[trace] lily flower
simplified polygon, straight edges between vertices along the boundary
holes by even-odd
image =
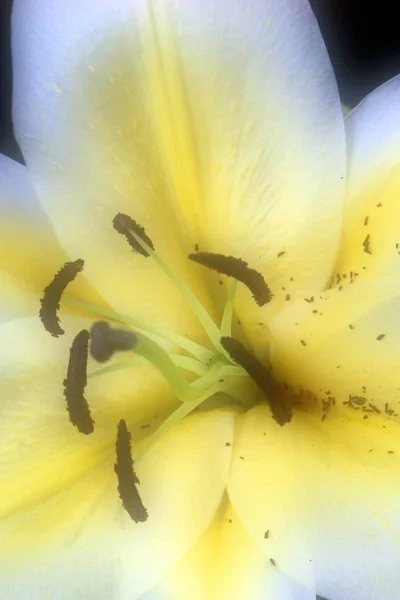
[[[13,18],[14,124],[27,167],[0,158],[1,235],[0,566],[0,598],[8,600],[204,600],[315,600],[317,595],[334,600],[393,600],[398,590],[400,558],[400,370],[400,248],[399,219],[400,159],[399,77],[376,90],[343,120],[335,79],[316,21],[306,0],[102,0],[15,0]]]

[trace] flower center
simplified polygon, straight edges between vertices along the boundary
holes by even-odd
[[[70,422],[83,434],[92,434],[95,424],[90,414],[90,404],[83,395],[87,378],[103,376],[110,372],[127,368],[137,364],[150,363],[159,371],[173,391],[180,404],[147,440],[136,455],[135,460],[139,459],[158,438],[196,409],[233,404],[240,410],[246,410],[255,404],[262,394],[278,424],[283,425],[292,419],[292,407],[291,400],[266,367],[237,339],[232,337],[232,325],[237,282],[241,282],[249,288],[259,306],[271,301],[272,295],[261,274],[251,268],[239,258],[203,252],[189,255],[189,259],[233,278],[226,300],[220,324],[215,322],[193,292],[156,251],[152,242],[142,227],[127,215],[118,214],[112,223],[116,231],[124,236],[132,249],[143,256],[144,260],[153,260],[178,289],[207,334],[212,350],[167,328],[141,318],[134,318],[110,309],[77,300],[63,299],[64,303],[88,309],[99,316],[90,329],[81,331],[76,337],[71,347],[68,371],[64,384]],[[79,259],[63,266],[45,291],[41,304],[40,316],[46,329],[55,337],[63,334],[57,314],[63,291],[83,268],[83,260]],[[107,364],[86,375],[88,351],[97,362]],[[117,435],[127,438],[126,424],[121,420]],[[124,353],[124,359],[111,362],[114,352]],[[119,489],[136,489],[134,483],[130,485],[120,481]],[[117,438],[117,446],[131,447]],[[169,352],[164,349],[172,344],[177,351]],[[115,472],[131,472],[130,468],[119,469]],[[130,504],[120,493],[125,507]]]

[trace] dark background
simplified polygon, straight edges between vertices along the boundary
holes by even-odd
[[[317,16],[336,74],[343,102],[350,107],[356,105],[360,99],[375,87],[400,72],[400,0],[335,0],[309,0]],[[11,115],[11,89],[10,38],[9,25],[12,0],[0,0],[0,152],[21,160],[19,150],[12,136]]]

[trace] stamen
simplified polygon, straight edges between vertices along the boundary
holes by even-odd
[[[280,425],[290,422],[292,418],[292,407],[289,399],[266,367],[253,355],[247,350],[241,342],[233,338],[227,337],[221,338],[221,343],[234,361],[243,367],[250,376],[265,395],[275,421]]]
[[[140,245],[132,234],[133,231],[140,238],[154,251],[154,246],[151,240],[147,235],[143,226],[140,225],[129,216],[119,212],[113,219],[113,225],[117,232],[125,236],[129,244],[134,251],[148,258],[149,253]]]
[[[195,254],[189,254],[189,259],[202,265],[233,278],[241,282],[248,287],[258,305],[262,306],[271,301],[273,295],[261,274],[257,271],[248,267],[248,263],[239,258],[212,253],[204,252],[200,252]]]
[[[110,325],[105,321],[97,321],[92,326],[90,332],[90,351],[94,359],[100,362],[105,362],[111,358],[115,351],[125,351],[133,349],[137,342],[137,336],[132,332],[120,329],[111,329]]]
[[[51,282],[44,290],[44,295],[40,301],[41,307],[39,314],[41,320],[45,328],[52,336],[57,337],[66,333],[61,327],[57,314],[60,304],[61,297],[67,285],[74,280],[77,274],[83,269],[84,262],[81,258],[73,262],[66,262],[56,274]]]
[[[134,350],[135,354],[145,359],[158,369],[175,392],[178,398],[182,401],[187,401],[193,397],[193,393],[190,386],[182,376],[179,370],[175,365],[170,356],[163,348],[142,334],[126,331],[119,329],[111,329],[108,323],[104,321],[99,321],[94,323],[91,329],[91,355],[99,362],[105,362],[110,359],[115,350]]]
[[[92,433],[94,429],[94,424],[87,401],[84,396],[84,391],[87,381],[87,377],[86,373],[88,353],[89,333],[87,330],[82,330],[75,338],[71,347],[67,375],[64,381],[64,393],[67,403],[67,408],[71,422],[81,433],[88,434]]]
[[[125,420],[121,419],[118,426],[116,446],[116,462],[114,466],[114,470],[118,479],[118,490],[123,506],[130,516],[136,523],[141,522],[145,522],[148,518],[148,512],[144,506],[137,489],[136,484],[140,483],[133,468],[133,462],[131,452],[131,435],[127,428]]]
[[[201,323],[209,338],[218,352],[226,353],[220,343],[221,333],[211,317],[192,291],[186,284],[154,250],[153,245],[145,233],[142,235],[143,228],[134,221],[128,216],[120,213],[114,218],[114,227],[127,237],[128,241],[132,247],[131,238],[133,237],[136,243],[134,250],[138,244],[145,253],[141,252],[145,256],[150,256],[169,279],[173,282],[180,292],[186,299],[193,312]],[[115,225],[115,221],[117,221],[117,228]],[[128,232],[130,237],[125,234]]]

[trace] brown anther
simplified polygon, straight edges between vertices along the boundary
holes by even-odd
[[[40,301],[41,305],[39,316],[45,328],[52,336],[57,337],[65,333],[61,326],[57,313],[60,307],[60,301],[63,293],[68,284],[73,281],[78,273],[83,269],[84,263],[82,259],[71,262],[66,262],[56,274],[50,284],[44,290],[44,294]]]
[[[139,237],[154,251],[154,246],[151,240],[146,233],[144,227],[139,224],[129,216],[119,212],[113,219],[113,228],[119,233],[125,236],[129,244],[134,251],[146,257],[149,256],[148,252],[139,244],[131,232],[133,232]]]
[[[71,422],[81,433],[88,434],[92,433],[94,429],[94,424],[87,401],[84,395],[84,390],[87,383],[87,366],[89,333],[87,330],[82,330],[75,338],[71,347],[67,375],[64,381],[64,393],[67,403],[67,408]]]
[[[292,403],[288,395],[274,378],[270,372],[254,355],[249,352],[241,342],[234,338],[228,337],[222,337],[220,341],[222,345],[232,359],[241,366],[246,371],[263,393],[267,401],[274,419],[281,426],[291,421],[292,417]]]
[[[273,295],[262,275],[257,271],[249,267],[247,263],[242,259],[215,253],[201,252],[194,254],[189,254],[189,259],[218,272],[222,273],[239,281],[246,285],[251,292],[257,304],[262,306],[271,301]]]
[[[116,462],[114,466],[114,470],[118,479],[118,491],[124,508],[134,522],[145,522],[148,518],[148,512],[144,506],[137,489],[136,484],[140,484],[133,467],[133,461],[131,453],[131,435],[127,428],[125,420],[121,419],[118,426],[116,446]]]

